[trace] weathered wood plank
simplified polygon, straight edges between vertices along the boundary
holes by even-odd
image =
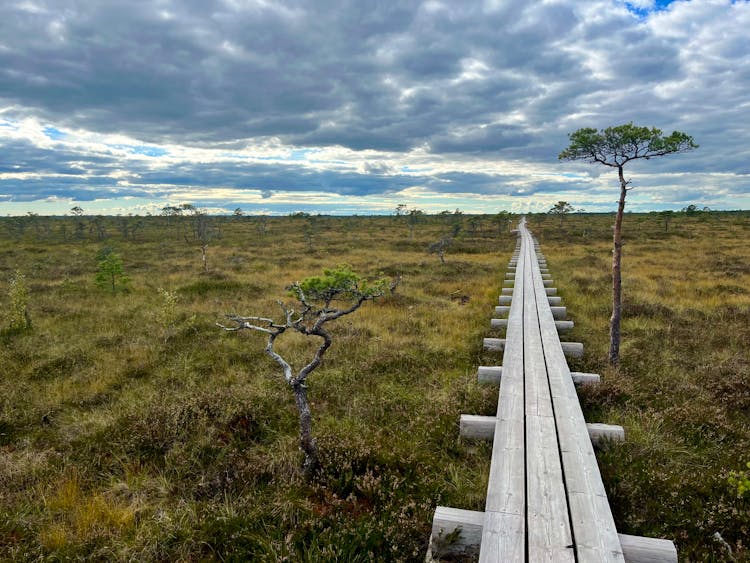
[[[606,441],[625,441],[625,432],[623,427],[618,425],[613,425],[601,423],[587,423],[586,425],[589,436],[593,444],[596,445]]]
[[[477,373],[478,384],[500,385],[502,370],[502,366],[479,366]],[[600,382],[600,375],[581,372],[571,372],[571,377],[575,385],[594,384]]]
[[[506,339],[494,338],[483,338],[483,346],[484,350],[501,352],[505,349],[506,343]]]
[[[578,385],[582,384],[586,384],[599,383],[601,379],[600,375],[598,374],[579,372],[571,372],[571,377],[574,383]]]
[[[470,440],[493,440],[497,417],[493,416],[489,416],[462,414],[460,417],[460,436]],[[590,440],[595,445],[605,440],[619,441],[623,441],[625,437],[624,429],[620,426],[593,423],[587,423],[586,427]],[[528,420],[527,422],[527,434],[528,432]]]
[[[525,276],[525,286],[523,304],[524,309],[523,313],[524,325],[523,335],[525,390],[525,411],[526,417],[533,416],[553,417],[552,408],[547,380],[545,360],[543,352],[542,343],[537,317],[536,298],[533,289],[531,270],[528,269]]]
[[[494,434],[497,418],[493,416],[487,416],[464,414],[460,415],[459,433],[461,437],[471,440],[490,440],[494,439]]]
[[[430,550],[433,560],[443,557],[471,558],[479,551],[485,512],[465,510],[438,506],[435,511],[430,542]],[[669,540],[621,534],[617,534],[626,563],[678,563],[677,553],[673,542]],[[599,556],[597,551],[582,547],[581,551],[583,560],[596,561],[595,557]],[[440,541],[452,534],[450,541]]]
[[[523,320],[523,275],[526,259],[520,252],[519,261],[515,271],[514,286],[516,299],[510,300],[502,370],[503,375],[500,386],[486,503],[486,509],[480,555],[480,561],[523,561],[525,557],[525,538],[526,532],[525,509],[525,455],[523,401],[523,347],[522,342]]]
[[[493,329],[502,329],[507,328],[508,319],[504,319],[492,318],[490,323],[490,327]]]
[[[561,454],[578,561],[624,562],[622,551],[593,450],[572,379],[549,305],[549,299],[543,292],[542,275],[537,264],[531,264],[535,275],[538,315],[558,435],[558,442]]]
[[[573,321],[555,321],[555,325],[559,333],[560,332],[564,332],[572,330],[574,327]],[[503,329],[507,327],[507,319],[492,318],[489,326],[493,329]]]
[[[502,366],[479,366],[477,372],[477,379],[480,384],[500,385],[502,373]]]
[[[572,342],[561,342],[560,346],[565,356],[572,357],[582,357],[584,352],[584,347],[582,343]]]
[[[484,521],[479,561],[480,563],[517,562],[525,562],[525,543],[526,545],[524,514],[518,515],[492,511],[486,511]]]
[[[558,320],[564,320],[567,315],[567,308],[564,306],[551,306],[550,308],[554,318]]]
[[[534,256],[528,243],[528,262],[524,274],[524,362],[525,390],[526,441],[527,507],[527,537],[529,561],[574,561],[575,555],[572,547],[572,539],[562,469],[558,450],[555,423],[537,310],[537,291],[534,286]],[[546,291],[542,288],[540,294],[546,298]],[[523,237],[531,239],[526,231]]]
[[[626,563],[677,563],[678,559],[677,552],[674,543],[670,540],[620,534],[619,537]]]
[[[472,558],[478,555],[482,534],[485,512],[474,511],[438,506],[435,511],[432,526],[432,532],[430,540],[430,550],[432,557],[437,559],[446,556]]]

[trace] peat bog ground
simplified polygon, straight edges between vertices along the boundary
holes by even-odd
[[[187,217],[0,218],[0,311],[13,311],[10,282],[18,270],[25,276],[31,328],[10,328],[8,317],[0,321],[0,560],[423,561],[435,505],[483,510],[491,444],[466,443],[457,436],[460,413],[493,414],[497,391],[476,385],[476,365],[499,363],[501,358],[481,350],[483,336],[496,336],[488,327],[515,240],[505,217],[444,214],[410,225],[407,217],[209,217],[205,272],[193,222]],[[546,215],[528,215],[575,328],[565,339],[584,342],[587,353],[570,368],[602,374],[602,383],[579,392],[588,420],[624,425],[627,441],[600,450],[599,462],[620,532],[674,539],[683,561],[720,561],[750,561],[750,495],[740,496],[729,478],[750,460],[750,213],[701,212],[694,215],[676,214],[667,225],[659,214],[626,214],[624,226],[622,349],[619,369],[607,367],[612,215],[572,215],[560,220]],[[401,278],[395,292],[363,307],[334,326],[334,342],[322,366],[309,379],[315,433],[320,443],[322,470],[309,484],[301,477],[294,401],[276,366],[263,352],[265,341],[260,333],[225,333],[216,326],[228,314],[275,316],[288,284],[346,262],[364,277]],[[106,251],[117,254],[129,281],[99,288],[94,280]],[[297,364],[310,356],[311,344],[291,334],[278,348]],[[454,234],[443,264],[427,247]]]

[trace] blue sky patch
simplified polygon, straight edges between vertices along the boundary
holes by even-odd
[[[163,156],[167,154],[166,150],[160,148],[149,146],[136,146],[131,148],[132,152],[136,154],[140,154],[148,156],[157,157]]]
[[[50,126],[46,126],[43,130],[43,132],[46,136],[52,140],[60,140],[66,138],[67,136],[65,133],[54,127]]]
[[[113,144],[112,147],[115,148],[125,150],[135,154],[143,155],[153,157],[159,157],[168,154],[168,151],[154,146],[144,145],[135,145]]]
[[[636,6],[629,2],[626,2],[626,6],[629,11],[637,15],[642,18],[647,17],[650,13],[662,11],[676,0],[656,0],[653,7],[647,8],[641,8]]]

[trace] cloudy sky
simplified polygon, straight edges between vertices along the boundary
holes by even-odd
[[[77,204],[88,213],[158,213],[163,206],[191,203],[215,212],[282,213],[299,210],[339,214],[391,212],[400,202],[429,212],[459,208],[467,212],[544,211],[560,199],[591,212],[616,209],[617,174],[606,167],[557,161],[569,133],[580,127],[603,127],[629,122],[689,133],[701,147],[697,151],[627,165],[635,189],[628,195],[628,210],[679,209],[692,203],[717,209],[750,209],[750,8],[749,0],[633,0],[460,0],[329,0],[1,0],[0,5],[0,214],[64,213]]]

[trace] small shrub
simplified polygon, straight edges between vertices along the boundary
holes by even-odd
[[[98,269],[95,278],[95,282],[97,286],[103,289],[111,289],[112,293],[115,293],[119,285],[124,289],[128,286],[130,280],[124,273],[122,259],[108,247],[99,252],[97,257],[99,260]]]
[[[729,474],[728,481],[729,485],[736,488],[737,496],[740,498],[750,498],[750,462],[746,463],[747,470],[743,471],[733,471]]]
[[[10,286],[8,292],[10,301],[8,315],[10,328],[14,330],[23,330],[31,327],[31,319],[28,311],[28,307],[30,299],[30,294],[25,275],[18,269],[10,281]]]
[[[156,321],[163,333],[165,341],[174,335],[178,320],[178,314],[177,310],[178,296],[176,292],[167,290],[163,288],[158,288],[157,291],[161,299],[159,306],[156,310],[154,316]]]

